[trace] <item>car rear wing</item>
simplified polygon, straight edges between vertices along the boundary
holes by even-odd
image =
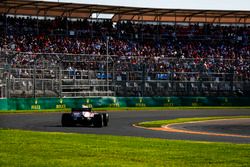
[[[72,107],[71,112],[84,112],[82,111],[87,112],[91,112],[91,108],[73,108]]]

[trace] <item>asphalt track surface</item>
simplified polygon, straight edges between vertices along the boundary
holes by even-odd
[[[112,112],[108,112],[110,116],[110,121],[108,127],[99,128],[87,127],[61,127],[61,117],[62,113],[26,113],[18,114],[0,114],[0,128],[31,130],[34,131],[62,132],[71,133],[94,134],[100,134],[122,136],[135,136],[140,137],[155,138],[185,140],[205,141],[220,142],[245,143],[250,143],[250,137],[245,138],[241,137],[225,136],[218,136],[197,134],[193,134],[174,132],[158,131],[141,128],[137,128],[133,126],[133,124],[144,121],[163,120],[181,118],[203,117],[216,116],[250,116],[250,109],[223,109],[217,110],[213,109],[209,110],[201,109],[203,110],[199,110],[180,110],[158,111],[132,111]],[[250,126],[248,121],[242,124],[234,123],[230,124],[208,124],[196,126],[191,126],[191,129],[206,131],[212,131],[218,133],[233,133],[245,135],[250,135]]]
[[[250,138],[250,118],[239,118],[235,119],[223,119],[217,120],[201,121],[185,123],[178,124],[174,124],[167,126],[174,129],[186,131],[195,132],[204,132],[217,135],[228,135],[226,136],[233,135],[237,136],[236,135],[244,137],[245,136]]]

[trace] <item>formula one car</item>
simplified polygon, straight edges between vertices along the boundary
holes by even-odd
[[[87,108],[83,107],[85,108],[73,108],[71,109],[71,113],[63,113],[61,120],[62,126],[66,127],[79,125],[84,126],[90,126],[99,127],[108,126],[109,118],[109,117],[108,113],[100,113],[92,112],[91,108]]]

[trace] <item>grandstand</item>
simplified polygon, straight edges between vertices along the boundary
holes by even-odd
[[[21,0],[2,0],[0,4],[0,97],[75,97],[98,96],[218,96],[250,96],[250,11],[189,10],[179,9],[158,9],[82,4]],[[96,16],[100,14],[113,14],[111,18],[101,19]]]

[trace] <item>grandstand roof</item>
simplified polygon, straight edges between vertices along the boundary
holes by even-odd
[[[106,14],[114,14],[112,18],[113,21],[125,20],[138,21],[145,21],[168,22],[196,22],[219,23],[235,23],[250,24],[250,11],[223,10],[203,10],[181,9],[170,9],[148,8],[129,7],[115,6],[88,4],[64,3],[60,2],[51,2],[28,0],[2,0],[0,3],[0,13],[19,15],[47,16],[64,16],[78,18],[89,18],[93,13]]]

